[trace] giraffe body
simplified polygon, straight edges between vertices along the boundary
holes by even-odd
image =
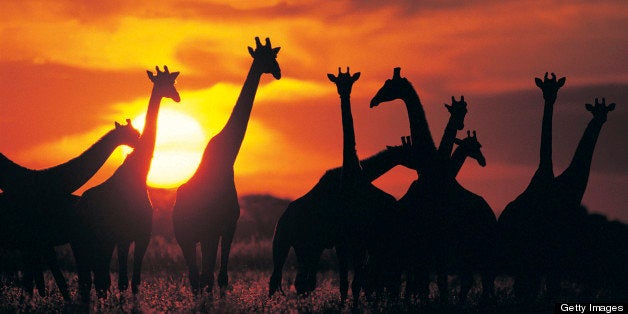
[[[152,223],[152,206],[148,197],[146,181],[155,145],[157,126],[157,118],[162,98],[167,97],[177,102],[181,100],[174,86],[178,72],[170,73],[165,65],[163,72],[156,68],[157,74],[147,71],[148,77],[154,83],[148,106],[145,125],[137,146],[110,178],[101,184],[86,191],[77,205],[77,211],[83,225],[78,236],[74,239],[72,246],[77,265],[79,280],[79,288],[83,302],[89,302],[92,279],[90,274],[93,270],[95,287],[99,297],[105,297],[110,284],[109,266],[113,251],[117,247],[120,270],[118,284],[121,291],[128,289],[127,266],[127,255],[131,242],[135,243],[132,289],[134,294],[138,293],[141,279],[141,270],[142,260],[150,240]]]
[[[70,194],[74,187],[78,188],[92,176],[107,159],[117,146],[125,144],[135,146],[139,137],[139,132],[133,128],[128,120],[125,126],[115,123],[115,128],[106,134],[81,155],[64,164],[43,170],[32,170],[19,166],[3,156],[3,170],[7,170],[7,166],[13,169],[2,173],[4,181],[12,185],[3,185],[4,193],[0,194],[0,220],[3,224],[0,228],[0,237],[3,248],[22,250],[26,262],[24,278],[25,290],[32,294],[34,278],[40,293],[45,293],[41,263],[42,258],[50,269],[65,300],[69,301],[67,285],[57,263],[54,247],[68,243],[73,235],[72,231],[80,226],[74,209],[79,197]],[[60,179],[64,180],[59,186],[49,186]],[[71,182],[64,181],[71,177]]]
[[[282,75],[276,59],[280,47],[273,48],[268,37],[264,46],[256,36],[256,49],[248,48],[253,60],[252,64],[230,117],[221,131],[208,142],[199,167],[190,180],[179,187],[173,212],[173,224],[175,236],[185,258],[189,271],[189,277],[193,292],[198,293],[206,288],[211,293],[214,283],[214,271],[219,241],[221,245],[221,260],[218,284],[221,289],[227,288],[228,282],[227,270],[231,244],[240,214],[233,167],[244,139],[257,89],[263,73],[270,73],[278,80]],[[196,245],[200,241],[202,256],[202,273],[200,273],[196,264]]]
[[[450,160],[450,156],[457,130],[462,129],[467,106],[462,97],[459,103],[452,96],[452,106],[445,105],[452,115],[445,131],[438,149],[434,145],[420,100],[416,92],[408,80],[400,76],[400,69],[396,68],[392,79],[386,81],[371,102],[371,108],[383,102],[401,98],[407,106],[413,145],[418,162],[417,173],[421,175],[418,180],[413,182],[407,192],[399,201],[400,208],[399,221],[403,246],[401,251],[404,269],[407,277],[406,294],[427,296],[430,272],[437,271],[441,298],[447,294],[446,277],[447,272],[456,272],[463,276],[461,293],[466,295],[474,272],[486,270],[485,262],[490,256],[480,258],[482,252],[489,251],[481,248],[494,241],[489,241],[494,235],[495,217],[490,207],[483,198],[470,192],[459,185],[455,178],[458,170],[453,165],[460,167],[463,163]],[[492,275],[485,276],[484,293],[492,292]]]

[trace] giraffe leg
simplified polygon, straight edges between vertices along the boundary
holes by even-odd
[[[88,246],[84,243],[73,242],[71,245],[74,258],[76,262],[77,272],[78,275],[79,291],[81,297],[81,301],[84,303],[89,304],[91,297],[90,295],[92,283],[91,268],[93,263],[90,259],[91,254],[89,252]]]
[[[95,250],[95,254],[94,273],[94,283],[97,294],[99,298],[103,299],[107,299],[107,293],[109,289],[111,280],[110,281],[110,276],[109,267],[114,247],[114,243],[104,243],[102,246]]]
[[[481,273],[482,282],[482,291],[481,302],[485,303],[486,302],[490,300],[494,295],[495,286],[494,282],[495,278],[495,273],[491,270],[486,270]]]
[[[474,279],[473,276],[473,272],[469,269],[465,269],[461,271],[459,275],[461,288],[460,291],[460,302],[463,303],[467,300],[467,296],[473,284]]]
[[[363,289],[366,281],[365,274],[365,267],[366,251],[361,248],[357,248],[352,250],[351,258],[354,269],[354,275],[353,280],[351,285],[353,298],[353,304],[355,307],[358,303],[361,290]]]
[[[312,257],[310,258],[310,262],[307,268],[308,269],[307,280],[307,291],[310,292],[314,291],[316,287],[318,264],[320,260],[320,257],[322,253],[322,249],[317,248],[312,251]]]
[[[116,244],[117,249],[119,269],[118,282],[118,287],[120,292],[122,293],[128,289],[128,255],[130,244],[131,243],[127,241],[123,241]]]
[[[65,302],[71,301],[66,280],[61,271],[58,264],[55,249],[51,247],[44,252],[44,258],[53,275],[57,286]]]
[[[341,298],[341,302],[343,303],[346,301],[348,293],[348,250],[344,244],[340,244],[336,246],[336,253],[338,261],[339,273],[339,282]]]
[[[38,293],[39,295],[44,297],[47,296],[47,292],[45,283],[44,274],[44,270],[42,266],[41,259],[39,258],[38,257],[33,265],[34,267],[33,272],[34,270],[34,275],[35,287],[37,287]]]
[[[37,266],[35,265],[37,262],[34,256],[35,254],[29,250],[27,250],[22,253],[24,268],[21,281],[23,290],[30,296],[33,296],[34,292],[34,286],[35,288],[34,282],[36,274],[35,275]]]
[[[221,290],[226,288],[228,285],[228,265],[231,246],[235,231],[236,225],[234,224],[231,228],[227,228],[223,233],[221,240],[221,263],[219,272],[218,277],[218,284]]]
[[[308,271],[307,266],[309,263],[309,259],[311,254],[308,254],[308,248],[304,245],[299,245],[294,247],[298,265],[297,268],[297,272],[294,284],[296,290],[299,295],[303,295],[308,292],[307,287],[307,283]]]
[[[135,240],[134,259],[132,281],[132,292],[135,296],[139,291],[139,286],[141,282],[141,271],[143,259],[150,241],[150,235],[146,235],[148,236]]]
[[[446,302],[448,298],[449,294],[448,289],[448,272],[443,269],[439,269],[437,272],[437,282],[439,293],[439,301],[442,302]]]
[[[196,295],[199,291],[199,273],[198,268],[196,262],[196,244],[190,241],[185,243],[179,242],[179,246],[180,246],[187,266],[189,271],[189,279],[192,291]]]
[[[214,274],[219,236],[217,235],[212,235],[206,240],[201,242],[202,260],[202,272],[200,276],[200,286],[201,290],[207,289],[208,293],[212,293],[214,281]]]

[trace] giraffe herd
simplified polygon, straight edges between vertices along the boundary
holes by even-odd
[[[606,99],[584,106],[594,116],[585,131],[568,168],[560,176],[554,176],[552,165],[552,117],[558,91],[567,80],[546,73],[543,79],[536,78],[536,84],[543,92],[544,103],[539,166],[526,190],[506,207],[498,220],[486,200],[461,185],[455,178],[467,158],[475,159],[481,166],[487,165],[475,132],[468,131],[461,140],[456,133],[463,129],[468,106],[464,96],[445,105],[450,115],[438,148],[433,140],[419,95],[397,67],[369,103],[371,108],[400,99],[406,107],[410,126],[410,136],[401,137],[401,145],[387,147],[376,155],[360,160],[357,153],[350,94],[361,74],[339,69],[338,74],[327,74],[339,94],[343,136],[342,165],[326,172],[309,192],[291,203],[277,222],[272,246],[274,267],[269,282],[269,295],[282,292],[282,270],[290,248],[294,249],[299,264],[294,285],[300,295],[315,290],[318,263],[323,250],[334,248],[338,257],[340,294],[343,302],[349,297],[349,264],[353,270],[352,300],[383,293],[424,298],[429,294],[430,276],[436,275],[440,301],[445,303],[450,294],[447,275],[458,275],[461,288],[456,297],[465,300],[476,274],[482,278],[482,301],[489,300],[494,292],[495,277],[501,272],[513,276],[515,293],[522,298],[532,298],[537,294],[541,279],[545,277],[548,298],[558,297],[565,266],[574,262],[573,251],[577,249],[578,228],[583,216],[580,204],[587,185],[594,148],[602,127],[615,104],[606,105]],[[142,260],[151,236],[153,209],[147,194],[146,179],[155,147],[158,114],[162,98],[181,101],[174,84],[178,74],[165,67],[147,72],[153,86],[148,105],[146,122],[141,135],[128,120],[126,126],[115,123],[115,127],[81,155],[63,164],[43,170],[26,169],[0,154],[0,236],[2,248],[22,250],[24,258],[24,289],[32,294],[34,282],[40,293],[44,292],[41,260],[49,267],[64,299],[71,302],[66,281],[57,264],[54,246],[70,243],[76,261],[81,302],[90,303],[92,283],[99,298],[106,298],[111,283],[109,267],[114,249],[118,250],[119,273],[118,287],[122,292],[129,288],[127,257],[131,243],[136,244],[130,290],[137,295],[141,282]],[[228,265],[230,250],[240,213],[233,168],[244,138],[261,76],[267,73],[280,80],[281,72],[277,59],[279,47],[273,48],[268,37],[263,45],[256,36],[256,48],[248,48],[253,60],[234,108],[225,126],[207,145],[196,173],[178,189],[172,216],[175,236],[187,264],[189,282],[194,293],[212,292],[218,245],[222,248],[217,282],[222,294],[228,286]],[[417,178],[399,201],[371,183],[398,165],[417,171]],[[109,179],[77,196],[72,194],[90,179],[119,144],[135,148]],[[196,247],[200,242],[202,266],[197,266]]]

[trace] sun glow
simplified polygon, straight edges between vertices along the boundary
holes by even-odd
[[[187,115],[171,109],[161,109],[158,118],[156,145],[147,180],[148,186],[163,188],[174,188],[186,182],[194,173],[198,167],[206,144],[206,135],[199,123],[193,118]],[[143,129],[145,121],[145,115],[141,115],[132,120],[133,126],[140,131]]]

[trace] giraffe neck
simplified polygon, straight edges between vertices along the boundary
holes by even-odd
[[[419,161],[419,169],[417,169],[417,173],[424,173],[434,161],[434,153],[437,151],[427,122],[424,110],[418,95],[414,90],[405,97],[403,99],[407,109],[413,146],[415,148]]]
[[[452,152],[455,138],[458,130],[456,127],[453,115],[451,115],[445,129],[438,148],[438,153],[442,158],[449,159]]]
[[[566,170],[560,175],[558,180],[565,182],[570,186],[571,196],[569,201],[579,204],[581,202],[587,186],[594,151],[603,123],[596,119],[592,119],[585,130],[581,139],[580,140],[570,164]]]
[[[391,149],[386,149],[372,156],[360,161],[360,163],[362,170],[362,176],[367,182],[371,182],[375,180],[396,166],[401,164],[400,159],[396,157]]]
[[[352,177],[360,172],[360,165],[356,150],[356,145],[353,120],[352,118],[350,98],[349,96],[341,96],[341,111],[343,135],[343,156],[342,173],[343,181]]]
[[[116,173],[130,174],[134,178],[145,182],[148,174],[155,147],[157,127],[157,119],[160,107],[160,104],[163,96],[160,95],[158,87],[154,86],[150,97],[144,125],[139,141],[134,150],[125,160],[122,166],[117,169]]]
[[[451,157],[451,160],[449,164],[449,177],[452,178],[456,178],[466,159],[468,155],[461,148],[457,148],[453,153]]]
[[[552,123],[553,115],[554,101],[550,100],[551,101],[546,100],[544,106],[544,110],[542,122],[541,140],[540,149],[540,161],[539,165],[538,172],[545,175],[549,177],[553,177],[552,152]]]
[[[49,168],[41,170],[33,170],[25,168],[14,163],[3,155],[0,156],[0,167],[3,175],[0,179],[0,188],[4,191],[14,191],[24,193],[24,188],[32,189],[36,189],[40,192],[44,191],[57,194],[71,194],[83,185],[98,171],[118,145],[123,144],[118,142],[114,129],[106,134],[80,155],[62,164]]]
[[[226,167],[232,169],[242,144],[246,132],[252,109],[255,97],[261,78],[261,72],[256,68],[254,59],[235,105],[227,122],[221,131],[210,140],[205,150],[200,164],[197,173],[202,174],[208,172],[216,167],[213,163],[220,161],[219,167]]]
[[[65,163],[48,169],[42,170],[42,174],[59,182],[59,192],[69,194],[74,192],[88,181],[102,166],[113,152],[117,146],[122,144],[118,139],[114,130],[110,131],[79,156]]]

